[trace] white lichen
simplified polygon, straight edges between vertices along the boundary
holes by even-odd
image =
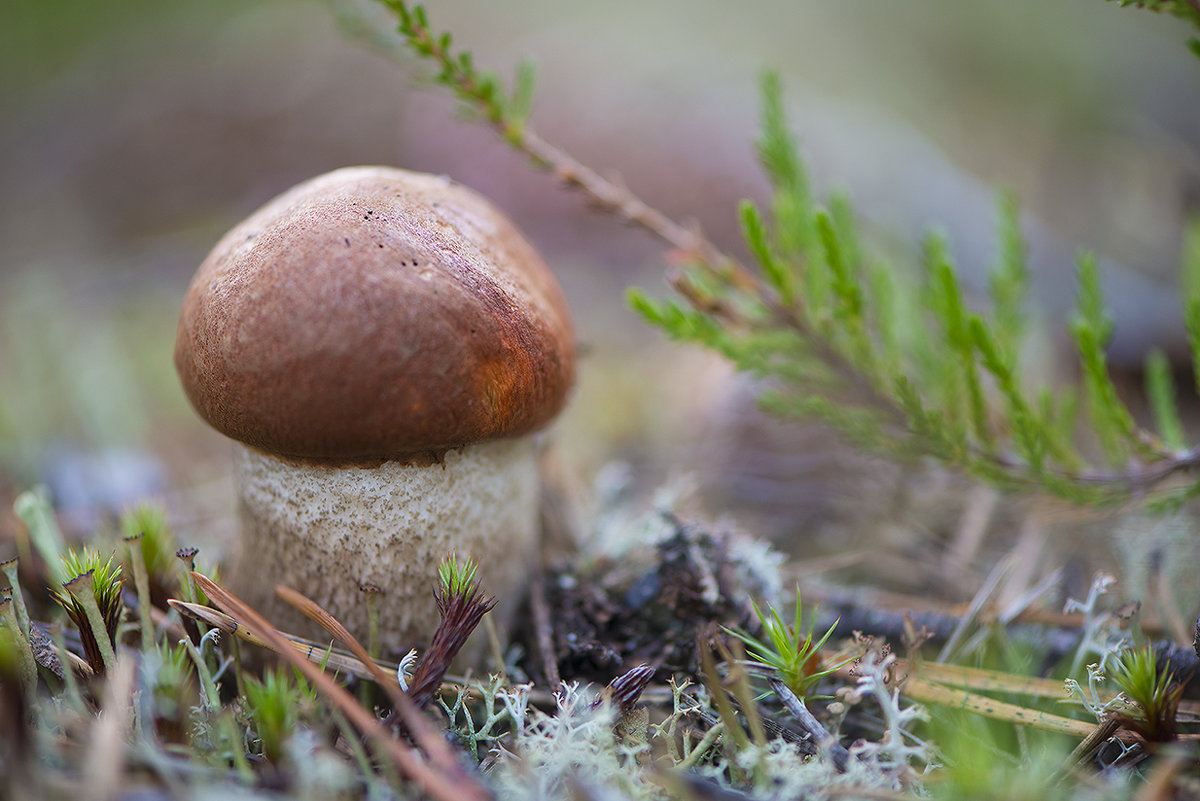
[[[616,791],[631,801],[649,801],[662,797],[661,790],[639,766],[639,757],[650,748],[646,743],[626,742],[616,734],[617,710],[610,703],[598,702],[592,691],[575,684],[567,684],[557,695],[556,710],[551,713],[527,706],[528,687],[513,688],[514,697],[500,696],[512,715],[513,735],[511,742],[496,746],[488,778],[499,799],[553,801],[574,799],[573,788],[580,785]]]

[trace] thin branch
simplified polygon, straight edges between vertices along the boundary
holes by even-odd
[[[795,719],[820,747],[827,750],[836,769],[843,774],[848,768],[852,755],[845,747],[838,743],[836,739],[807,708],[803,701],[792,692],[783,681],[773,675],[768,680],[772,690]]]
[[[704,235],[698,226],[685,227],[642,200],[625,185],[605,178],[561,149],[547,142],[530,127],[526,127],[522,136],[514,145],[538,164],[548,169],[568,187],[582,191],[602,209],[646,230],[679,252],[689,261],[700,263],[720,272],[726,270],[738,279],[734,282],[744,288],[760,286],[758,279],[734,258],[723,251]]]
[[[561,688],[562,682],[554,649],[553,634],[545,592],[544,571],[539,567],[535,574],[531,586],[530,602],[534,618],[537,645],[541,656],[543,670],[550,690],[555,693]]]

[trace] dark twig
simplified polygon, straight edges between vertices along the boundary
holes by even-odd
[[[820,747],[827,751],[836,769],[843,773],[847,771],[852,756],[808,709],[801,699],[792,692],[783,681],[776,677],[770,677],[768,681],[773,691],[784,706]]]
[[[1082,740],[1065,760],[1059,770],[1060,774],[1064,777],[1083,765],[1093,760],[1107,741],[1116,734],[1120,727],[1119,721],[1115,715],[1110,715],[1103,720],[1092,733]]]
[[[951,637],[961,620],[960,615],[934,610],[908,610],[891,598],[887,601],[854,591],[809,588],[804,595],[821,601],[821,613],[818,625],[838,624],[838,637],[856,631],[900,643],[904,642],[908,631],[925,631],[931,645],[940,645]],[[1025,615],[1017,615],[1013,623],[1004,626],[1004,635],[1011,643],[1033,645],[1048,665],[1074,653],[1083,635],[1079,626],[1049,625],[1031,620]],[[1160,660],[1168,661],[1183,675],[1190,675],[1188,686],[1191,692],[1200,690],[1200,658],[1193,649],[1161,638],[1150,645]]]
[[[536,163],[550,170],[554,176],[568,187],[582,191],[602,209],[644,229],[669,245],[688,259],[727,272],[735,278],[734,283],[744,288],[758,286],[759,281],[752,273],[708,239],[697,226],[685,226],[673,220],[641,199],[623,183],[605,178],[564,151],[541,138],[532,128],[526,126],[522,137],[513,145]]]
[[[897,606],[894,600],[888,603],[889,608],[853,592],[825,588],[818,590],[811,588],[806,593],[807,597],[819,598],[821,604],[819,625],[828,625],[836,620],[838,637],[856,631],[898,643],[903,642],[909,630],[924,630],[931,645],[943,644],[953,634],[961,619],[958,615],[937,611],[913,611]],[[1015,622],[1004,626],[1005,638],[1015,644],[1027,644],[1036,648],[1048,665],[1075,652],[1083,635],[1079,627],[1023,622],[1019,615]],[[1188,686],[1190,692],[1200,692],[1200,659],[1192,647],[1182,646],[1168,640],[1160,640],[1151,644],[1159,659],[1168,662],[1183,675],[1190,675]]]
[[[553,643],[553,636],[545,594],[544,573],[540,568],[536,573],[532,582],[530,600],[534,619],[537,644],[540,652],[545,677],[551,691],[556,693],[562,685]]]

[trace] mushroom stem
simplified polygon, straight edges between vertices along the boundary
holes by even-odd
[[[370,611],[359,588],[365,582],[384,588],[378,611],[382,654],[394,656],[416,646],[423,647],[439,621],[433,595],[439,562],[451,551],[480,565],[481,583],[511,614],[535,549],[538,506],[538,478],[533,437],[482,442],[448,451],[438,464],[389,461],[375,467],[335,467],[283,460],[239,445],[236,464],[245,550],[235,562],[234,590],[282,629],[315,634],[313,624],[273,594],[275,583],[296,587],[338,612],[338,619],[359,637],[367,635]]]

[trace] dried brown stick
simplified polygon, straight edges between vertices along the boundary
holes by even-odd
[[[378,681],[378,675],[370,671],[365,664],[345,651],[332,649],[328,646],[287,632],[281,632],[293,645],[296,651],[309,660],[338,672],[350,674],[362,679]],[[233,635],[239,639],[253,645],[271,650],[270,646],[246,626],[232,617],[214,608],[173,599],[168,599],[169,606],[181,614]],[[381,668],[387,683],[398,686],[397,663],[378,659],[374,662]],[[185,636],[182,627],[178,627],[178,636]]]
[[[225,612],[249,624],[256,633],[285,659],[297,669],[339,709],[355,727],[375,741],[383,751],[389,755],[402,772],[438,801],[492,801],[493,795],[476,780],[447,776],[419,756],[414,749],[393,738],[384,726],[348,692],[320,668],[298,654],[287,639],[251,607],[206,577],[193,571],[192,576],[211,601]],[[426,745],[418,732],[414,731],[422,745]]]
[[[277,584],[274,591],[282,599],[311,619],[343,643],[365,667],[375,681],[383,687],[391,702],[398,707],[404,705],[405,700],[397,682],[392,681],[366,650],[340,622],[315,602],[292,588]]]

